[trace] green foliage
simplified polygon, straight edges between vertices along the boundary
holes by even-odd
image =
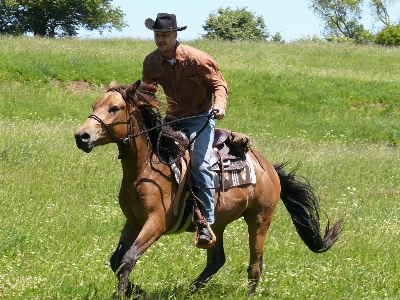
[[[355,43],[360,44],[370,44],[374,42],[375,41],[375,37],[373,33],[370,31],[366,29],[365,29],[363,25],[359,25],[355,27],[353,31],[353,39]]]
[[[355,28],[352,28],[352,38],[343,35],[331,34],[325,36],[326,41],[330,42],[341,43],[345,43],[366,44],[373,44],[375,41],[375,37],[371,31],[364,29],[363,25],[357,24],[353,24]]]
[[[378,33],[376,39],[376,43],[379,44],[389,46],[399,46],[400,44],[400,24],[396,24],[398,25],[388,26],[382,30]]]
[[[327,40],[332,39],[339,39],[343,37],[353,40],[357,43],[362,44],[373,41],[373,35],[362,26],[359,22],[362,12],[361,8],[362,0],[312,0],[310,6],[312,10],[324,23]]]
[[[0,2],[0,13],[1,17],[0,24],[0,35],[19,35],[31,33],[36,36],[50,37],[61,36],[75,36],[78,29],[82,27],[91,30],[99,30],[100,32],[114,28],[120,30],[127,25],[123,20],[124,14],[121,9],[111,7],[111,0],[38,0],[6,0]]]
[[[273,42],[278,43],[285,43],[285,42],[282,37],[280,32],[275,33],[277,34],[272,35],[270,40]]]
[[[208,18],[203,26],[203,28],[207,33],[203,35],[203,38],[208,39],[217,39],[233,41],[254,40],[252,41],[266,40],[269,36],[262,16],[255,16],[255,14],[246,10],[246,7],[240,9],[232,10],[229,6],[224,10],[221,6],[216,13],[210,13]]]

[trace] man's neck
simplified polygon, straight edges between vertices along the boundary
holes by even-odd
[[[170,60],[170,59],[174,59],[176,55],[176,49],[178,45],[178,43],[176,42],[174,47],[171,50],[171,51],[164,53],[161,54],[167,59]]]

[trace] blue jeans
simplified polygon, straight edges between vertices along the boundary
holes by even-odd
[[[208,115],[211,111],[207,111],[200,114],[206,116],[177,122],[178,128],[184,132],[190,141],[195,137],[195,141],[191,144],[190,150],[191,166],[191,173],[195,187],[196,195],[200,199],[204,207],[200,207],[203,213],[205,218],[209,224],[214,224],[214,196],[215,192],[214,187],[213,174],[211,171],[211,166],[210,161],[214,136],[215,122],[213,115],[208,122]],[[207,121],[208,123],[202,132],[198,135],[197,134],[203,127]]]

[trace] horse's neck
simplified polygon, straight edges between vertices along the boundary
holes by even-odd
[[[128,144],[125,146],[120,145],[119,148],[121,159],[123,169],[124,177],[130,177],[134,180],[136,180],[139,174],[147,167],[152,156],[152,149],[148,134],[139,134],[143,131],[148,129],[144,127],[144,121],[141,114],[138,110],[131,119],[130,127],[133,131],[128,130],[129,134],[137,135],[129,140]]]
[[[142,171],[146,168],[149,163],[150,158],[152,154],[152,150],[146,138],[146,135],[140,135],[130,140],[127,145],[119,145],[119,149],[123,171],[124,177],[129,177],[135,180]]]

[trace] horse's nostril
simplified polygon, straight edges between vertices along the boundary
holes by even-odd
[[[77,144],[88,143],[90,140],[90,134],[86,133],[88,132],[81,133],[77,133],[79,132],[75,133],[75,139],[77,143]]]
[[[86,133],[82,133],[80,136],[80,139],[85,142],[90,140],[90,136],[89,134],[85,132]]]

